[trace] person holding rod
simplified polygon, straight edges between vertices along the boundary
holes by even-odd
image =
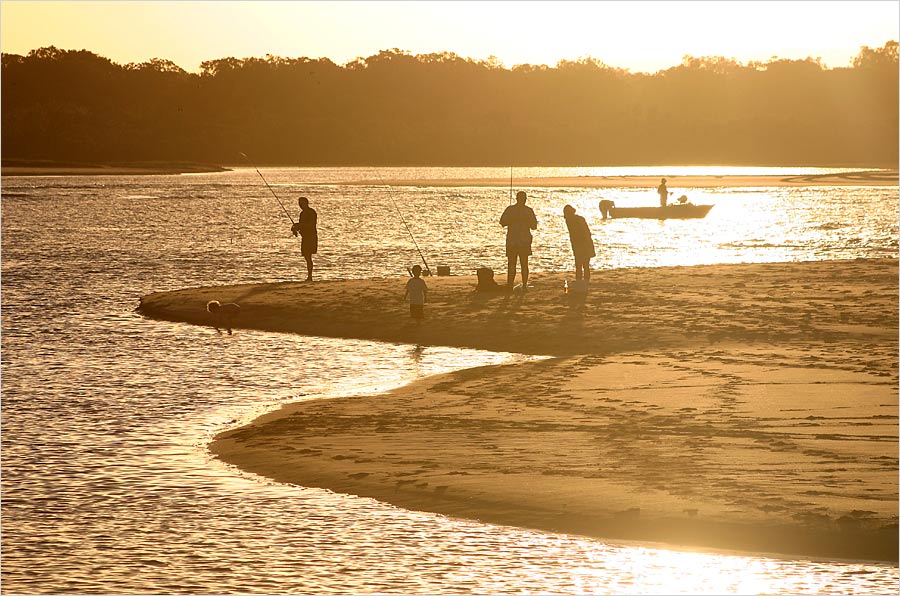
[[[317,235],[317,214],[315,210],[309,206],[309,201],[307,197],[302,196],[298,198],[298,205],[301,210],[297,221],[292,227],[292,232],[294,236],[301,235],[301,252],[306,262],[307,276],[305,281],[309,282],[313,280],[313,264],[312,255],[317,253],[318,238]]]
[[[657,189],[660,199],[660,207],[666,207],[667,203],[668,196],[672,194],[666,187],[666,179],[662,178],[660,184]]]
[[[528,276],[529,278],[528,258],[532,253],[532,236],[531,231],[537,229],[537,221],[533,210],[525,204],[527,197],[525,191],[519,191],[516,196],[516,203],[507,207],[500,218],[500,225],[507,228],[506,247],[506,254],[508,259],[507,290],[512,292],[516,273],[516,266],[517,260],[521,266],[523,291],[527,290]]]

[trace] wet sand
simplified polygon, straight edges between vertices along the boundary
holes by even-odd
[[[535,362],[471,369],[429,378],[383,395],[296,403],[217,437],[210,448],[221,460],[279,481],[371,497],[407,508],[504,524],[615,539],[665,542],[678,545],[814,556],[897,561],[898,445],[898,271],[896,259],[632,269],[595,272],[591,292],[583,302],[562,293],[563,274],[534,274],[533,289],[523,296],[474,294],[474,276],[427,278],[431,293],[424,327],[412,326],[402,296],[404,279],[298,282],[177,290],[144,296],[140,312],[161,319],[207,324],[207,299],[241,303],[241,327],[429,345],[469,347],[550,356]]]

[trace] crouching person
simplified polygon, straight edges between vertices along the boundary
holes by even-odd
[[[229,335],[232,334],[232,326],[234,321],[240,313],[240,306],[235,303],[230,303],[222,304],[216,300],[207,302],[206,309],[212,316],[213,326],[218,333],[222,333],[220,327],[225,329]]]

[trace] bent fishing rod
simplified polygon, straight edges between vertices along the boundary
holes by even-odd
[[[279,204],[284,212],[288,217],[293,224],[295,224],[294,220],[281,201],[275,192],[258,169],[251,163],[248,157],[244,152],[240,152],[240,154],[255,170],[265,184],[267,188],[271,191],[276,200]]]
[[[431,272],[426,260],[417,243],[415,238],[410,229],[402,213],[394,200],[391,186],[386,184],[378,171],[374,170],[376,175],[382,183],[384,185],[388,188],[389,197],[393,205],[412,240],[415,247],[425,267],[426,275],[431,275]]]

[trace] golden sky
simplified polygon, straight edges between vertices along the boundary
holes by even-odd
[[[2,0],[0,7],[0,46],[3,52],[24,54],[33,49],[53,45],[62,49],[87,49],[121,64],[165,57],[188,71],[197,71],[202,61],[226,57],[327,57],[340,65],[393,47],[416,54],[447,51],[479,60],[494,56],[507,66],[526,63],[555,65],[559,60],[591,56],[612,66],[651,73],[679,64],[683,56],[723,56],[741,61],[813,57],[832,67],[848,66],[861,46],[878,47],[900,35],[900,1],[772,1],[626,2],[460,1],[190,2],[147,1],[57,2]]]

